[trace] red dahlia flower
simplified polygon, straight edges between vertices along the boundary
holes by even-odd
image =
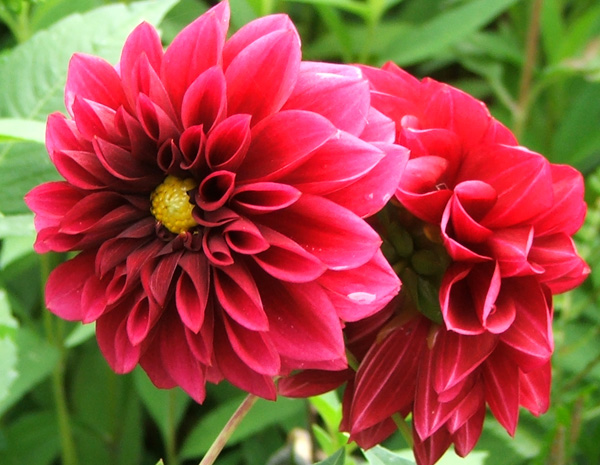
[[[362,335],[349,350],[355,352],[360,363],[355,374],[348,370],[335,373],[338,383],[350,378],[344,401],[344,426],[362,447],[371,447],[389,436],[396,427],[390,416],[412,414],[415,456],[420,465],[434,464],[453,442],[458,454],[464,456],[473,448],[481,433],[486,406],[511,435],[515,433],[520,405],[538,416],[548,408],[550,388],[550,359],[553,349],[552,328],[552,295],[575,287],[585,279],[590,270],[576,252],[571,236],[582,224],[585,214],[582,176],[571,167],[550,164],[543,156],[519,146],[510,131],[492,118],[483,103],[454,88],[429,79],[419,81],[390,63],[382,69],[362,68],[372,86],[372,105],[397,123],[396,142],[412,151],[395,197],[378,218],[388,257],[404,282],[401,295],[391,303],[377,333],[372,327],[373,317],[363,329],[361,321],[350,325],[346,331]],[[318,390],[315,371],[281,382],[281,392],[289,395]],[[363,344],[365,335],[373,342],[366,352]]]
[[[230,7],[226,2],[217,5],[182,31],[164,53],[156,30],[143,23],[128,37],[116,68],[96,56],[74,55],[69,66],[65,101],[70,118],[54,113],[47,122],[47,146],[51,159],[66,181],[46,183],[32,190],[25,199],[36,215],[36,251],[82,251],[52,272],[45,291],[48,309],[67,320],[95,321],[99,346],[115,372],[130,372],[139,361],[157,387],[180,386],[200,403],[205,397],[205,381],[216,382],[224,378],[243,389],[267,398],[275,398],[274,377],[302,367],[338,369],[346,365],[342,325],[376,312],[398,292],[400,282],[378,249],[382,240],[362,218],[379,210],[392,197],[408,156],[406,149],[391,144],[394,138],[394,123],[371,108],[368,83],[356,67],[301,62],[300,39],[288,16],[276,15],[253,21],[226,40]]]

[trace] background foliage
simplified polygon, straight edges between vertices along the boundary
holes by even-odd
[[[32,218],[21,198],[32,186],[58,177],[44,149],[44,122],[49,112],[64,110],[62,98],[68,60],[75,51],[93,53],[116,63],[125,37],[142,19],[159,26],[165,43],[210,5],[196,0],[153,0],[119,3],[100,0],[4,0],[0,1],[0,275],[0,463],[47,465],[155,464],[162,457],[167,465],[196,464],[245,394],[226,384],[210,387],[206,405],[195,405],[181,390],[157,391],[139,369],[126,376],[114,376],[101,356],[93,337],[93,327],[61,322],[43,309],[42,286],[50,270],[64,257],[56,255],[37,256],[32,249],[34,234]],[[233,29],[261,15],[282,11],[291,15],[301,34],[305,59],[381,64],[391,59],[419,77],[428,75],[461,88],[487,102],[494,115],[515,131],[523,144],[546,155],[552,162],[573,164],[586,175],[588,218],[577,238],[579,250],[593,267],[600,258],[600,4],[593,0],[231,0]],[[493,419],[488,420],[478,447],[465,461],[447,453],[440,464],[597,465],[600,460],[600,313],[598,306],[600,271],[596,270],[580,289],[556,298],[554,376],[552,404],[549,413],[538,419],[523,411],[515,439],[510,438]],[[327,465],[359,464],[380,465],[413,463],[409,450],[391,453],[405,447],[399,436],[364,454],[336,430],[341,414],[336,392],[308,401],[281,399],[275,403],[260,400],[231,439],[218,465],[302,464],[303,451],[317,452],[310,460]]]

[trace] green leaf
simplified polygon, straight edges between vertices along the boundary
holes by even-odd
[[[77,346],[81,344],[94,336],[95,332],[95,321],[94,323],[86,324],[78,323],[68,336],[65,338],[64,345],[67,348],[72,348]]]
[[[0,401],[0,416],[23,396],[49,375],[53,370],[59,358],[58,350],[42,339],[34,332],[26,328],[21,328],[17,333],[15,338],[17,349],[17,366],[18,376],[10,387],[8,395]]]
[[[414,462],[401,457],[397,454],[379,445],[367,451],[364,451],[364,454],[368,461],[369,465],[414,465]]]
[[[164,463],[162,459],[161,459],[155,464],[158,465],[164,465]]]
[[[44,144],[45,140],[45,123],[38,121],[14,118],[0,118],[0,141],[30,141]]]
[[[324,460],[319,462],[314,465],[344,465],[345,461],[345,452],[344,448],[340,449],[336,453]]]
[[[519,0],[497,0],[493,2],[486,0],[474,0],[467,3],[463,3],[459,6],[445,11],[422,25],[401,30],[395,37],[392,46],[386,55],[390,59],[402,67],[411,64],[430,58],[467,37],[487,24]]]
[[[54,411],[40,411],[19,417],[3,430],[7,447],[0,449],[0,462],[4,465],[20,465],[25,464],[50,465],[58,457],[60,450],[60,442],[57,429],[57,420]]]
[[[305,402],[301,399],[280,398],[275,402],[259,399],[230,438],[227,444],[234,445],[245,439],[270,426],[280,424],[292,417],[302,415],[306,408]],[[181,451],[181,458],[186,459],[200,457],[207,451],[216,437],[233,413],[242,402],[243,398],[237,398],[220,405],[203,416],[190,433],[184,442]]]
[[[9,237],[18,237],[35,234],[35,230],[33,220],[33,214],[28,213],[16,215],[6,216],[0,214],[0,240]]]
[[[174,388],[170,390],[159,389],[150,381],[148,377],[141,368],[137,368],[133,373],[136,390],[144,406],[160,430],[165,441],[169,434],[170,422],[175,429],[179,424],[191,400],[189,396],[179,388]]]
[[[0,56],[0,117],[9,118],[7,132],[12,129],[14,137],[26,135],[23,120],[28,120],[31,132],[25,139],[43,140],[40,129],[48,114],[64,110],[63,96],[69,60],[74,52],[89,53],[103,57],[113,63],[117,61],[127,35],[143,20],[157,24],[177,0],[149,1],[115,4],[99,8],[84,14],[74,14],[56,23],[49,28],[34,35],[31,39]],[[45,181],[58,179],[58,175],[49,160],[44,146],[38,143],[24,142],[0,143],[0,212],[6,214],[25,213],[27,209],[22,198],[32,187]],[[15,121],[22,121],[15,126]]]
[[[17,350],[15,340],[16,329],[18,325],[17,321],[12,317],[8,296],[5,290],[0,287],[0,401],[6,397],[12,384],[18,376],[16,369],[17,359]]]
[[[341,10],[358,15],[366,19],[369,16],[370,12],[368,4],[354,0],[295,0],[296,2],[309,4],[326,6],[335,7]]]

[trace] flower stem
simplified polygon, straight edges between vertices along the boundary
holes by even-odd
[[[44,307],[44,325],[49,342],[57,348],[59,352],[59,359],[52,373],[51,379],[54,401],[56,408],[57,418],[60,437],[62,462],[63,465],[78,465],[76,450],[71,425],[70,416],[68,411],[64,379],[66,356],[66,351],[63,342],[63,338],[62,321],[60,321],[46,309],[44,304],[41,305]],[[43,289],[50,273],[54,266],[57,256],[52,254],[45,254],[41,256],[41,271],[42,289]]]
[[[412,450],[414,443],[411,429],[404,418],[398,413],[392,414],[392,419],[406,442]]]
[[[527,34],[525,49],[525,59],[520,81],[518,101],[516,110],[514,114],[514,133],[518,140],[521,136],[528,118],[529,109],[531,102],[531,86],[538,50],[541,14],[543,0],[533,0],[531,14]]]
[[[248,395],[233,414],[210,447],[207,453],[198,465],[212,465],[224,447],[226,443],[246,415],[259,397],[249,393]]]
[[[166,445],[167,465],[179,465],[179,459],[176,448],[176,432],[175,413],[177,393],[174,389],[169,390],[168,403],[167,422]]]

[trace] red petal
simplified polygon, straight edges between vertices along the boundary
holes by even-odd
[[[260,267],[275,278],[290,282],[309,282],[318,278],[327,269],[325,265],[314,256],[292,240],[268,228],[263,226],[259,228],[262,235],[269,244],[269,248],[253,257]]]
[[[520,372],[520,404],[527,409],[534,415],[538,416],[546,412],[549,407],[551,383],[551,364],[549,360],[545,365],[527,373]]]
[[[485,407],[482,406],[464,425],[453,434],[453,441],[455,445],[455,451],[459,456],[464,457],[474,448],[482,432],[485,415]]]
[[[129,340],[135,346],[140,345],[147,337],[151,330],[159,319],[162,313],[162,308],[150,300],[140,292],[140,294],[134,298],[125,300],[120,306],[129,308],[129,314],[127,318],[127,323],[126,327]]]
[[[226,112],[226,82],[222,69],[218,66],[207,69],[194,80],[186,91],[182,102],[181,115],[182,123],[185,128],[195,125],[202,125],[207,134],[215,124],[221,121]]]
[[[204,322],[204,316],[209,294],[210,284],[210,272],[208,262],[201,254],[187,253],[180,258],[178,265],[182,268],[182,272],[177,282],[175,293],[175,299],[177,310],[183,324],[193,332],[198,333]]]
[[[289,206],[301,197],[301,192],[295,188],[286,184],[266,182],[260,182],[258,183],[251,183],[236,187],[230,201],[232,207],[244,214],[254,215],[266,213],[282,209]]]
[[[121,79],[113,67],[108,62],[98,57],[79,53],[75,53],[70,60],[65,93],[65,104],[68,112],[73,116],[73,104],[76,97],[93,101],[101,104],[115,110],[126,102],[121,83]]]
[[[391,266],[379,250],[369,262],[355,269],[340,271],[327,271],[319,278],[319,282],[327,291],[330,298],[336,309],[338,315],[343,321],[351,322],[363,319],[382,309],[400,290],[400,281]]]
[[[96,323],[96,333],[98,344],[104,356],[113,370],[119,374],[130,372],[137,364],[141,355],[141,347],[132,345],[127,334],[127,316],[129,312],[129,307],[117,307],[99,318]]]
[[[495,348],[497,341],[497,336],[486,332],[475,336],[469,336],[456,333],[452,331],[443,330],[437,335],[435,346],[435,363],[436,371],[434,381],[434,388],[439,393],[446,391],[457,385],[482,364]]]
[[[251,369],[262,375],[273,376],[278,375],[280,370],[280,361],[279,356],[272,342],[271,342],[267,332],[252,331],[245,328],[229,318],[225,315],[223,319],[227,339],[238,357]]]
[[[181,31],[169,46],[163,57],[161,75],[168,91],[171,96],[175,109],[179,112],[185,92],[198,76],[206,70],[221,63],[221,56],[228,28],[230,11],[228,2],[221,2],[209,10]]]
[[[225,76],[227,81],[228,109],[229,114],[238,113],[252,114],[254,124],[266,117],[280,110],[292,91],[296,81],[301,57],[300,40],[295,29],[291,26],[290,29],[271,32],[257,39],[248,45],[238,54],[233,59],[226,69]]]
[[[315,150],[336,134],[337,130],[330,122],[323,117],[314,113],[295,110],[289,110],[276,113],[262,121],[252,129],[252,140],[247,154],[243,164],[238,171],[240,180],[254,182],[259,181],[274,180],[291,171],[310,157]]]
[[[350,369],[336,371],[305,370],[291,376],[279,379],[278,384],[278,392],[281,396],[296,398],[305,398],[322,394],[337,388],[354,375],[354,371]]]
[[[211,131],[207,140],[206,151],[206,164],[213,170],[225,170],[236,172],[246,156],[251,141],[250,124],[250,115],[242,114],[231,116],[220,123]]]
[[[324,263],[331,269],[340,270],[355,268],[368,262],[378,250],[381,240],[366,222],[350,211],[324,198],[308,195],[304,195],[289,207],[260,217],[262,223],[295,241]]]
[[[295,109],[311,111],[325,116],[338,128],[356,136],[360,135],[365,127],[370,106],[369,85],[359,68],[345,65],[311,62],[301,62],[300,70],[294,90],[283,109]]]
[[[507,431],[512,436],[514,436],[518,420],[519,412],[519,368],[510,358],[502,355],[501,351],[495,351],[488,358],[484,366],[483,372],[484,376],[486,400],[494,416]]]
[[[352,183],[326,195],[328,199],[352,211],[362,218],[373,215],[383,208],[396,191],[408,159],[409,153],[407,149],[398,145],[379,144],[375,143],[374,145],[385,153],[385,157],[376,164],[369,172]]]
[[[223,308],[233,319],[246,328],[257,331],[264,331],[269,329],[269,322],[266,315],[258,288],[253,277],[246,268],[238,263],[235,263],[229,266],[214,269],[214,286],[218,300]]]
[[[418,465],[433,465],[437,462],[450,446],[452,442],[452,438],[446,428],[441,428],[429,437],[425,439],[421,440],[413,429],[413,436],[414,442],[413,451]]]
[[[488,240],[488,244],[491,250],[493,256],[499,263],[501,272],[503,277],[536,274],[542,273],[543,269],[535,264],[531,263],[528,258],[530,250],[534,237],[534,230],[533,226],[523,226],[494,231],[494,233]]]
[[[223,230],[225,240],[230,249],[238,253],[249,255],[259,254],[269,248],[269,243],[263,236],[257,226],[250,221],[241,218],[226,225]]]
[[[324,292],[317,284],[311,283],[294,284],[282,282],[264,275],[260,277],[260,285],[265,309],[269,317],[269,333],[280,355],[301,361],[306,365],[299,365],[293,368],[313,368],[310,362],[328,361],[340,359],[345,360],[345,353],[340,321],[333,307]]]
[[[393,414],[410,406],[414,400],[418,367],[422,360],[422,356],[430,323],[427,319],[419,317],[390,332],[384,340],[373,345],[360,365],[356,377],[356,384],[351,413],[348,419],[352,434],[363,430],[381,422]]]

